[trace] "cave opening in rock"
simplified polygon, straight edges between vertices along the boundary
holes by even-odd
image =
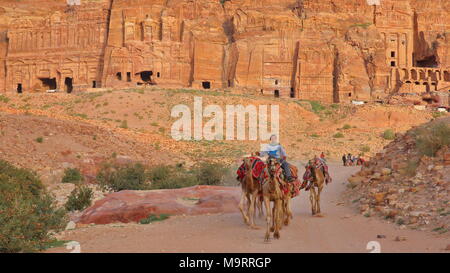
[[[275,90],[274,92],[274,96],[277,98],[279,98],[280,94],[279,95],[279,90]]]
[[[210,89],[211,87],[211,83],[209,81],[206,81],[202,82],[202,85],[203,89]]]
[[[291,98],[295,98],[295,92],[294,88],[291,88],[290,91],[290,96]]]
[[[160,74],[161,76],[160,72],[157,72],[157,77],[160,78]]]
[[[117,80],[122,81],[122,73],[121,72],[117,72],[116,75]]]
[[[17,85],[17,93],[19,93],[19,94],[23,92],[22,85],[23,84],[19,83]]]
[[[97,88],[97,84],[96,81],[93,81],[92,84],[92,88]]]
[[[147,83],[151,83],[152,82],[152,78],[153,72],[151,71],[143,71],[137,74],[140,74],[141,80]]]
[[[73,78],[67,77],[65,79],[65,90],[67,93],[71,93],[73,90]]]
[[[396,66],[396,62],[395,61],[391,61],[390,65],[391,67],[395,67]]]
[[[432,56],[429,56],[419,60],[416,60],[416,66],[419,67],[430,67],[435,68],[433,67],[438,67],[437,59],[435,55],[430,55]]]
[[[444,81],[449,82],[450,82],[450,73],[448,71],[444,71]]]
[[[127,82],[131,82],[132,80],[131,76],[131,72],[127,72]]]
[[[57,87],[56,78],[40,78],[41,81],[44,88],[47,88],[47,90],[53,90],[57,89]]]

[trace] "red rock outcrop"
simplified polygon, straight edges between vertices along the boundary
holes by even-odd
[[[138,191],[122,191],[110,194],[103,199],[98,201],[91,207],[85,210],[76,222],[82,224],[105,224],[117,222],[121,222],[125,223],[138,221],[152,214],[157,215],[163,214],[178,215],[196,215],[212,213],[228,213],[238,211],[238,204],[240,197],[240,189],[233,187],[207,186],[195,186],[187,188],[168,190]]]
[[[3,64],[0,73],[5,82],[0,85],[0,91],[13,92],[27,92],[54,88],[67,91],[104,87],[133,87],[137,85],[157,85],[170,87],[229,88],[279,96],[330,102],[344,102],[352,100],[379,100],[394,93],[448,92],[450,88],[450,44],[448,36],[450,2],[441,0],[341,0],[327,1],[305,0],[169,0],[124,0],[80,1],[81,5],[64,6],[65,1],[61,0],[49,7],[48,14],[37,16],[24,16],[9,23],[7,29],[7,39],[0,37],[0,60]],[[3,13],[14,14],[10,6],[16,4],[7,1]],[[29,11],[37,5],[27,1]]]

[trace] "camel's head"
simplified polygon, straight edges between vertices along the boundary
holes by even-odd
[[[251,158],[249,157],[245,157],[243,160],[244,167],[246,171],[250,171],[252,167],[251,164]]]
[[[267,160],[267,164],[271,177],[275,177],[274,176],[276,172],[279,167],[280,164],[277,159],[273,157],[269,157]]]

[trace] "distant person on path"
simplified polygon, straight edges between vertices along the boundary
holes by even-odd
[[[352,166],[353,165],[352,162],[353,164],[352,159],[352,155],[349,153],[348,152],[347,159],[347,164],[348,166]]]
[[[326,164],[326,161],[325,154],[322,152],[319,158],[322,162]]]
[[[345,153],[342,157],[343,165],[343,166],[347,166],[346,157]]]

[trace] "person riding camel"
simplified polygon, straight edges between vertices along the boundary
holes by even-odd
[[[281,144],[277,142],[277,136],[273,134],[270,138],[270,142],[266,147],[264,151],[261,151],[256,153],[257,155],[262,157],[267,155],[274,158],[278,159],[281,164],[281,166],[285,173],[287,181],[291,182],[295,180],[292,176],[289,164],[286,160],[287,156],[285,150]]]

